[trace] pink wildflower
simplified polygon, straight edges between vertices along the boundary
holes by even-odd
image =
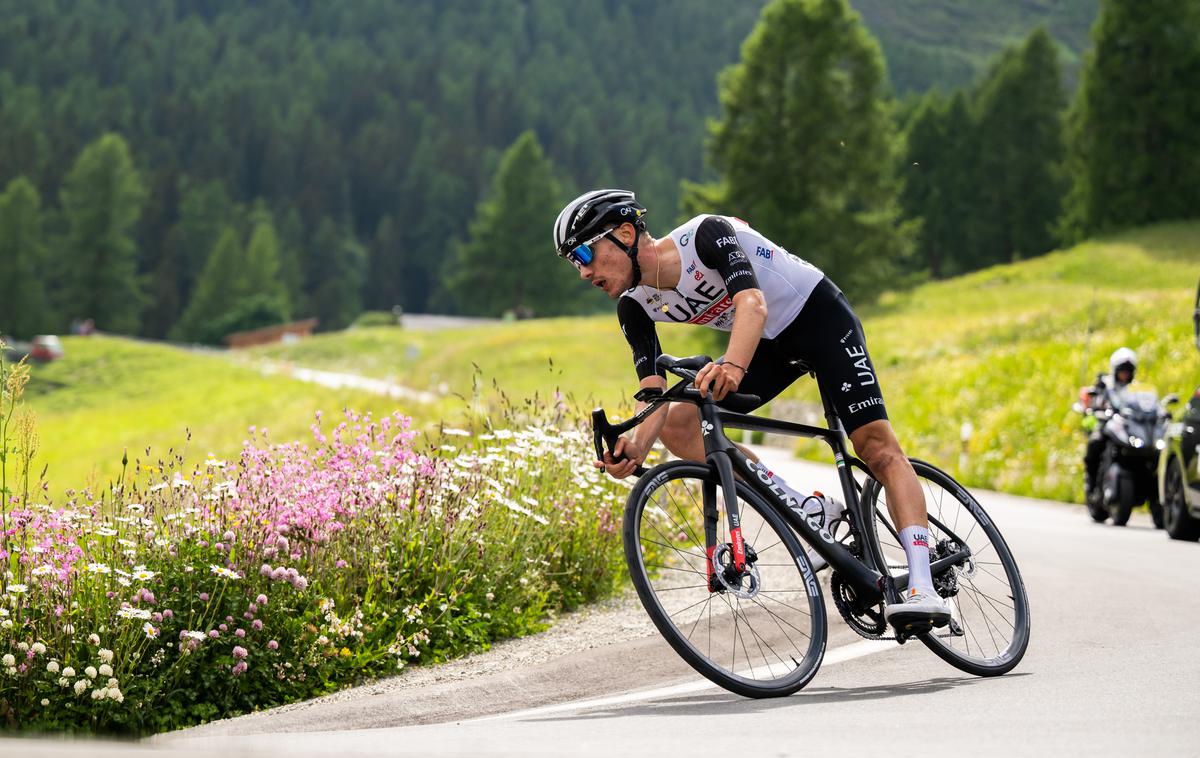
[[[244,661],[240,661],[232,667],[231,672],[232,676],[239,676],[247,670],[248,664]]]
[[[277,650],[279,646],[277,640],[270,640],[267,645],[268,649],[273,650]]]
[[[263,623],[260,619],[256,619],[252,621],[251,627],[256,631],[260,631],[263,627]]]
[[[265,594],[261,594],[256,598],[256,602],[260,605],[265,605],[268,603],[268,599]]]
[[[239,646],[235,646],[232,651],[232,654],[235,659],[244,659],[247,657],[248,653],[247,649],[243,647]]]

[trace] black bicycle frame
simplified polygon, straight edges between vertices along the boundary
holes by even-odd
[[[653,394],[642,411],[618,425],[609,425],[602,408],[592,412],[597,457],[603,460],[603,442],[611,449],[618,435],[641,423],[664,402],[691,402],[699,407],[706,461],[716,473],[724,495],[730,538],[731,558],[736,572],[745,571],[746,557],[736,493],[735,472],[830,564],[855,591],[856,605],[869,608],[884,600],[895,603],[909,582],[907,573],[893,576],[884,569],[887,563],[877,539],[870,538],[866,533],[875,514],[864,507],[858,495],[859,489],[850,470],[854,466],[871,476],[866,464],[847,452],[839,418],[831,402],[821,393],[827,428],[752,416],[723,409],[689,385],[695,373],[664,366],[685,378],[667,391]],[[784,492],[762,475],[751,459],[724,434],[725,427],[755,431],[782,433],[825,441],[832,448],[847,509],[854,515],[866,553],[863,561],[857,558],[799,506],[790,508]],[[714,485],[705,486],[703,495],[705,540],[710,566],[717,543],[719,516]],[[931,574],[935,577],[970,557],[971,551],[965,547],[931,562]],[[929,515],[929,521],[960,545],[966,545],[945,525]]]
[[[789,507],[782,490],[776,489],[745,454],[723,432],[724,427],[767,432],[779,432],[825,441],[833,451],[847,508],[860,515],[860,505],[857,486],[850,471],[850,460],[867,472],[865,464],[847,453],[836,414],[826,402],[826,417],[831,428],[825,428],[758,417],[724,410],[709,401],[700,405],[706,460],[716,471],[725,496],[735,568],[740,571],[745,567],[736,563],[740,554],[745,554],[740,545],[740,519],[737,514],[736,492],[733,474],[735,469],[753,490],[775,509],[855,590],[856,596],[864,606],[876,605],[885,595],[893,595],[907,585],[907,575],[893,578],[871,568],[854,556],[815,520],[811,521],[801,508]],[[705,502],[706,539],[710,552],[715,539],[715,513],[709,513],[710,504],[706,495]],[[872,554],[870,561],[883,566],[882,556]],[[866,514],[861,514],[859,528],[866,528]],[[710,520],[714,529],[710,538]]]

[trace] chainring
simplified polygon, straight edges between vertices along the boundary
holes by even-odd
[[[882,604],[860,612],[855,612],[853,608],[856,598],[853,588],[835,571],[832,575],[830,587],[834,603],[843,619],[854,631],[864,638],[875,640],[896,639],[892,636],[884,636],[889,629],[884,616]]]

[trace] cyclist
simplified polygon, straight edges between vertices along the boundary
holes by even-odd
[[[1111,401],[1111,395],[1122,390],[1132,382],[1136,373],[1138,359],[1136,353],[1128,347],[1120,347],[1112,353],[1109,360],[1110,374],[1098,376],[1095,386],[1090,391],[1089,413],[1084,418],[1085,428],[1089,433],[1084,459],[1085,477],[1085,493],[1091,493],[1096,485],[1100,461],[1105,445],[1105,439],[1102,433],[1102,427],[1093,412],[1107,408]]]
[[[554,243],[558,254],[572,263],[582,277],[617,301],[618,322],[633,352],[633,362],[642,388],[666,389],[665,374],[656,370],[655,360],[661,352],[654,322],[690,323],[731,332],[726,355],[699,370],[695,384],[719,402],[732,391],[758,395],[766,403],[811,369],[824,395],[832,399],[854,449],[884,486],[892,519],[898,525],[911,576],[903,602],[886,606],[885,617],[894,624],[929,621],[940,627],[950,622],[950,609],[933,587],[930,569],[926,507],[920,485],[889,424],[875,370],[867,351],[861,323],[836,285],[813,265],[794,256],[739,219],[717,215],[698,215],[658,240],[646,232],[645,209],[629,190],[601,189],[584,193],[563,207],[554,224]],[[617,479],[627,477],[640,465],[658,438],[680,459],[705,459],[697,407],[677,402],[659,410],[627,437],[619,438],[612,453],[596,464]]]

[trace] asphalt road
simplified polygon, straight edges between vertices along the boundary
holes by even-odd
[[[1021,567],[1032,607],[1032,636],[1027,655],[1014,671],[1000,678],[977,679],[947,665],[915,641],[908,644],[863,641],[848,630],[829,603],[831,635],[824,666],[807,688],[789,698],[754,701],[732,695],[701,680],[655,635],[642,636],[458,683],[446,682],[389,693],[368,688],[353,696],[234,719],[159,737],[135,747],[128,744],[0,742],[1,755],[290,755],[555,756],[672,755],[731,751],[762,756],[825,755],[835,750],[888,755],[944,754],[989,755],[1200,755],[1200,545],[1170,541],[1140,512],[1125,529],[1091,524],[1082,508],[991,493],[976,493],[1004,534]],[[833,490],[830,469],[774,458],[767,460],[791,482]]]

